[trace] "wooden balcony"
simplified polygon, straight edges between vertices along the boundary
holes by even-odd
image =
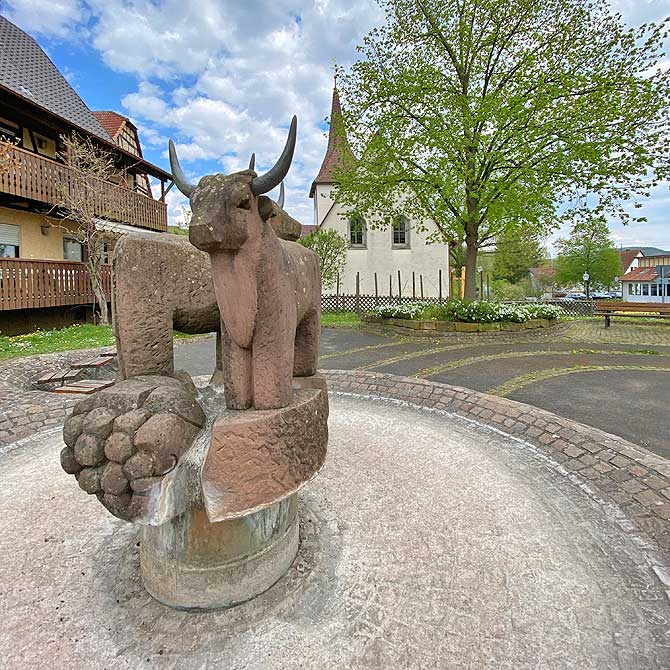
[[[56,206],[61,200],[58,184],[71,184],[72,180],[69,168],[63,164],[13,146],[10,150],[13,160],[10,170],[0,176],[0,192]],[[96,200],[94,209],[98,217],[112,221],[163,232],[167,231],[167,208],[165,203],[111,183],[101,182],[101,188],[94,189]]]
[[[0,261],[0,311],[91,304],[96,302],[87,270],[83,263],[66,261],[9,259],[3,257]],[[105,265],[102,269],[102,281],[108,300],[111,299],[111,265]]]

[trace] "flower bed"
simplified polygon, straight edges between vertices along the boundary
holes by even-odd
[[[395,305],[383,305],[370,312],[371,320],[384,321],[397,326],[419,330],[472,332],[516,331],[520,330],[546,327],[555,323],[561,313],[558,307],[539,303],[524,305],[499,303],[485,301],[477,302],[462,300],[451,300],[442,305],[437,305],[414,302]]]

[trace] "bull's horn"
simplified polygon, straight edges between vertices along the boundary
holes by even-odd
[[[248,170],[254,170],[255,168],[255,153],[252,153],[250,158]]]
[[[175,146],[172,140],[169,140],[169,155],[172,177],[177,188],[181,193],[190,198],[190,197],[196,186],[187,181],[178,160]]]
[[[268,192],[277,186],[285,177],[289,169],[291,164],[296,142],[297,118],[298,117],[294,116],[291,123],[286,144],[280,157],[275,165],[266,173],[253,179],[251,186],[252,192],[256,195],[260,195]]]
[[[284,205],[285,197],[285,191],[284,182],[282,181],[280,186],[280,190],[279,197],[277,203],[278,207],[283,209]]]

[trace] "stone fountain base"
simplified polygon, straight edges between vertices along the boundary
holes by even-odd
[[[141,531],[140,550],[140,566],[143,583],[148,592],[161,603],[177,609],[195,611],[231,607],[251,599],[268,589],[286,573],[297,554],[299,542],[299,527],[297,511],[297,495],[292,496],[270,507],[244,517],[211,523],[203,507],[193,508],[168,522],[157,526],[144,526]]]
[[[255,597],[269,588],[287,572],[297,554],[299,527],[296,494],[322,467],[326,456],[328,403],[325,382],[322,377],[296,379],[292,401],[288,407],[271,410],[225,410],[216,416],[212,414],[213,404],[201,398],[211,422],[174,470],[150,494],[140,540],[141,574],[146,590],[162,603],[181,610],[205,610],[231,607]]]

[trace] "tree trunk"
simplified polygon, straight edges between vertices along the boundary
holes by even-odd
[[[107,301],[98,273],[99,266],[89,263],[88,262],[87,267],[93,290],[100,313],[100,325],[109,325],[109,317]]]
[[[465,290],[464,295],[466,299],[472,300],[476,299],[477,289],[477,276],[476,271],[478,251],[478,240],[474,237],[466,236],[465,274]]]

